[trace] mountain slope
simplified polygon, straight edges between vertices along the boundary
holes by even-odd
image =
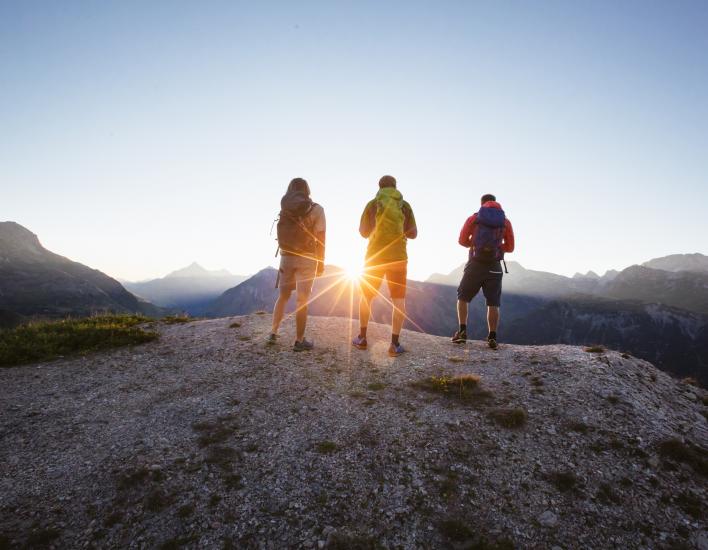
[[[202,315],[206,307],[226,290],[244,281],[246,277],[230,274],[227,270],[208,271],[195,262],[184,268],[174,271],[162,278],[139,282],[125,282],[124,286],[133,293],[160,306],[176,309],[183,310],[192,315]]]
[[[155,307],[139,300],[125,289],[119,282],[101,272],[48,251],[40,243],[36,235],[15,222],[0,222],[0,309],[7,310],[23,316],[33,316],[60,317],[68,315],[82,316],[104,311],[123,313],[142,312],[148,314],[158,313]]]
[[[471,548],[628,548],[697,547],[705,538],[707,425],[705,392],[673,380],[644,361],[610,352],[597,355],[569,346],[528,347],[505,345],[493,353],[477,341],[458,348],[445,339],[407,331],[402,336],[411,351],[398,359],[387,358],[388,327],[371,325],[371,348],[366,353],[351,349],[348,340],[353,328],[346,319],[312,318],[308,329],[317,346],[312,353],[294,354],[288,344],[265,346],[269,317],[257,315],[160,327],[161,340],[143,346],[43,365],[0,370],[0,435],[0,462],[4,469],[0,538],[9,546],[29,546],[45,537],[56,547],[127,547],[139,539],[144,547]],[[480,375],[479,386],[464,394],[454,382],[445,394],[432,391],[431,376]],[[293,321],[286,321],[283,343],[293,339]]]
[[[620,272],[607,286],[602,294],[607,297],[629,300],[638,300],[648,303],[659,303],[691,311],[708,314],[708,273],[681,271],[673,272],[641,266],[632,266]]]
[[[698,253],[692,254],[675,254],[650,260],[642,264],[645,267],[675,272],[678,271],[684,271],[708,273],[708,256]]]

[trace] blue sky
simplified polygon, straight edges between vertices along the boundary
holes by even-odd
[[[708,252],[708,55],[708,2],[41,2],[0,0],[0,220],[14,220],[34,231],[48,248],[123,279],[156,277],[196,260],[208,267],[248,274],[274,262],[275,243],[269,231],[288,180],[305,176],[328,215],[328,260],[347,267],[361,263],[366,243],[357,234],[359,216],[382,174],[392,173],[417,216],[420,237],[409,244],[410,275],[421,279],[436,271],[448,271],[465,261],[466,251],[456,244],[458,231],[484,192],[495,193],[514,224],[518,251],[509,257],[529,267],[562,273],[619,268],[669,253]]]

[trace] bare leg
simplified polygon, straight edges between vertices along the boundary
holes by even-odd
[[[405,298],[396,298],[392,300],[394,306],[392,314],[392,334],[400,335],[405,316]]]
[[[457,304],[457,309],[458,321],[460,325],[467,324],[468,310],[468,306],[469,306],[468,302],[463,301],[458,299]]]
[[[273,334],[277,334],[284,315],[284,311],[292,292],[291,290],[285,290],[281,289],[278,299],[276,301],[273,312],[272,327],[271,331]]]
[[[370,318],[371,305],[371,301],[362,293],[359,306],[359,315],[360,327],[364,329],[368,327],[369,318]]]
[[[487,314],[488,328],[490,332],[496,332],[498,326],[500,314],[500,309],[496,306],[488,306],[487,310]]]
[[[308,304],[311,292],[298,290],[297,295],[296,325],[296,340],[301,342],[303,340],[307,321],[308,308]]]

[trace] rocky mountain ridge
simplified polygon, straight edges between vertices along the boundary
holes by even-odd
[[[121,313],[132,313],[139,312],[149,315],[159,315],[159,309],[139,299],[130,293],[116,280],[99,271],[49,251],[42,246],[37,236],[16,222],[0,222],[0,310],[8,312],[1,317],[10,320],[13,316],[28,317],[38,316],[45,317],[83,316],[106,311]]]
[[[348,345],[354,326],[345,318],[311,318],[307,332],[317,344],[313,353],[292,353],[293,321],[286,320],[280,344],[268,346],[269,315],[251,315],[159,327],[160,340],[140,347],[1,370],[0,463],[5,474],[0,480],[0,543],[11,548],[49,543],[56,547],[317,548],[613,548],[634,549],[705,548],[708,457],[707,392],[673,379],[646,362],[621,353],[566,346],[503,346],[494,352],[478,341],[455,347],[448,340],[405,330],[401,339],[410,351],[397,359],[387,357],[388,326],[370,326],[370,350],[361,353]]]

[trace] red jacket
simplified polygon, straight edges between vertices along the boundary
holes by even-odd
[[[475,223],[477,216],[477,212],[467,219],[462,229],[458,240],[459,244],[467,248],[471,247],[476,229],[477,227]],[[512,225],[507,217],[505,224],[503,242],[501,248],[503,252],[510,253],[514,251],[515,242]],[[488,201],[481,206],[501,209],[501,205],[493,201]]]

